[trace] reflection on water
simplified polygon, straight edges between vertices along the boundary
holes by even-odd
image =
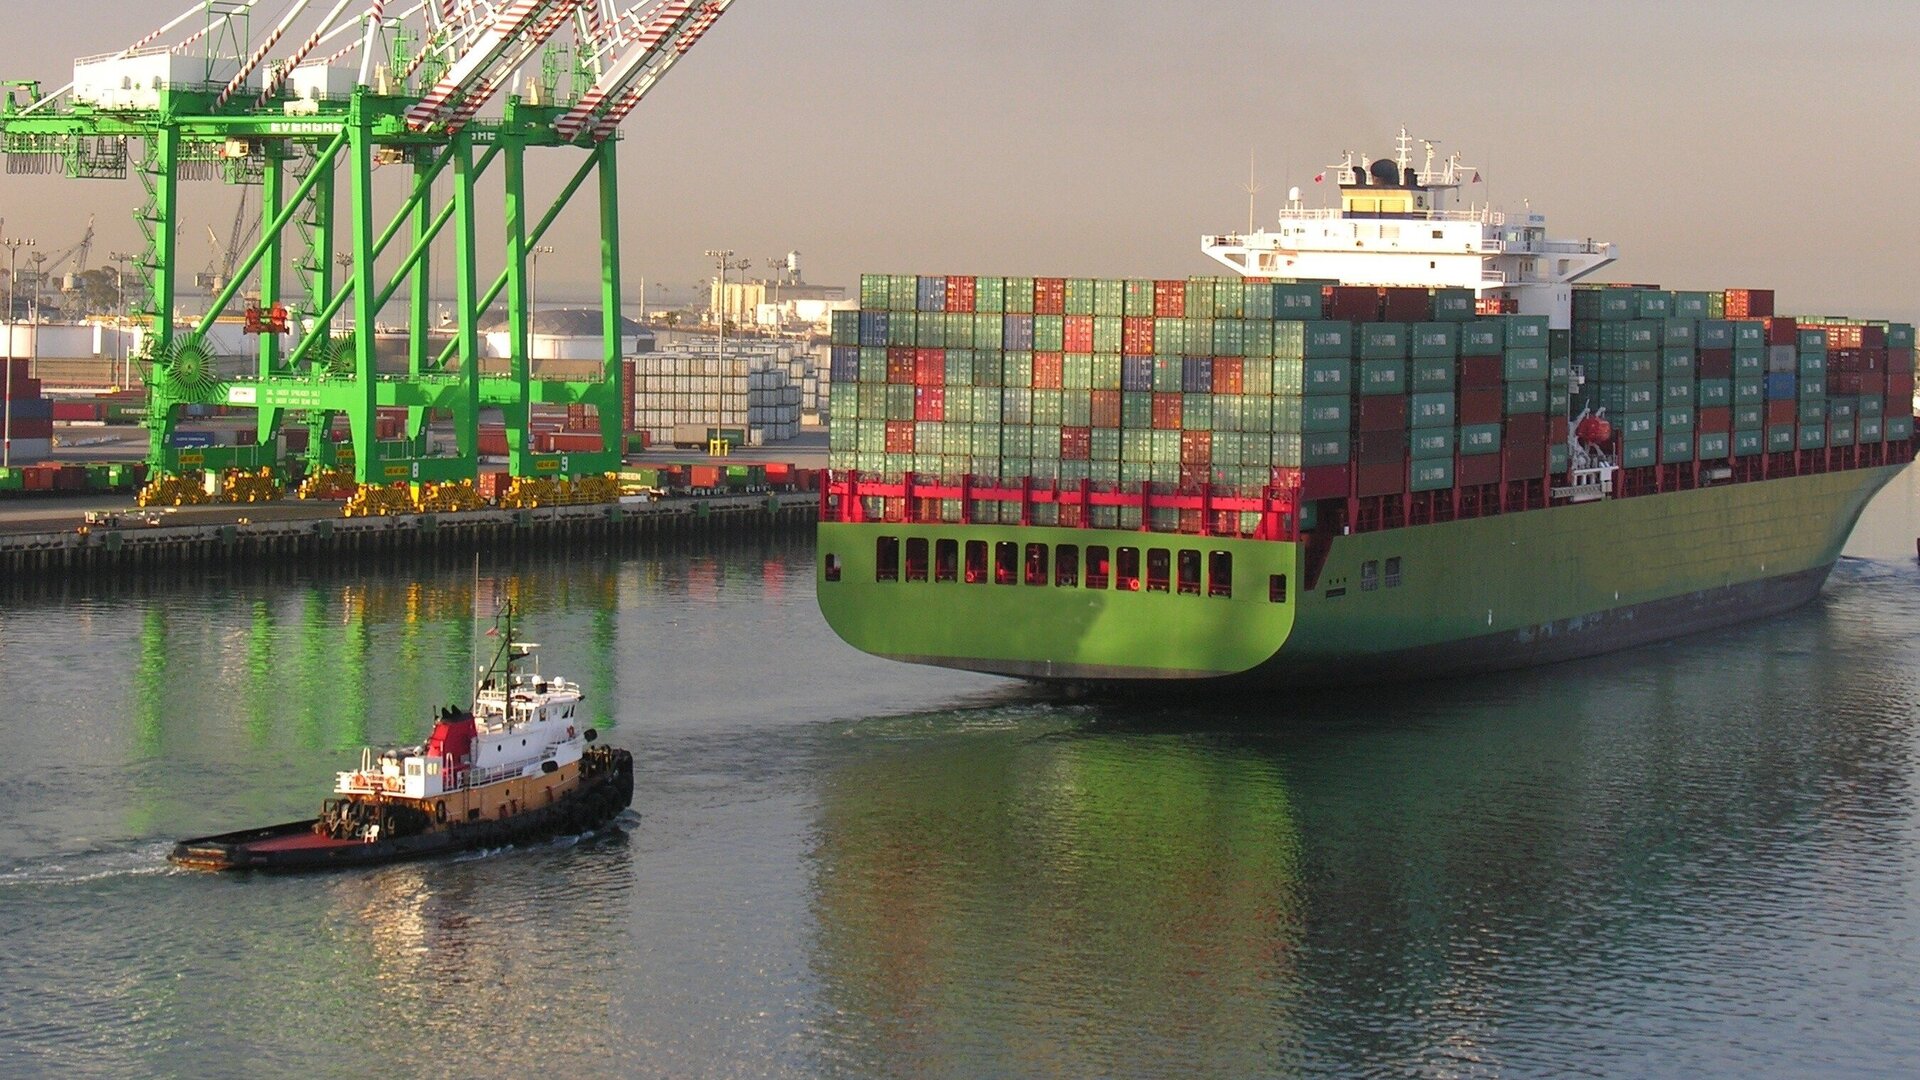
[[[834,640],[813,607],[811,549],[802,543],[536,557],[508,565],[221,576],[121,594],[53,593],[0,606],[0,806],[0,931],[10,962],[0,986],[0,1074],[364,1075],[372,1060],[401,1075],[549,1071],[595,1076],[1901,1074],[1920,1051],[1920,807],[1916,800],[1920,572],[1906,552],[1916,490],[1903,479],[1873,511],[1819,603],[1778,620],[1584,663],[1427,687],[1222,702],[1064,702],[1016,683],[872,660]],[[361,744],[419,739],[429,709],[468,693],[475,610],[512,595],[551,670],[582,681],[598,727],[639,756],[635,812],[618,835],[333,876],[227,879],[164,869],[167,838],[306,814]]]

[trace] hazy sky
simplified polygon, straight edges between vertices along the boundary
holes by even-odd
[[[1248,151],[1257,159],[1260,220],[1346,147],[1387,156],[1400,123],[1480,167],[1495,205],[1544,211],[1554,235],[1614,240],[1622,257],[1603,277],[1683,288],[1776,287],[1784,310],[1920,319],[1920,288],[1907,268],[1920,244],[1919,76],[1920,4],[1912,0],[1724,3],[1589,2],[1151,2],[740,0],[626,123],[622,161],[625,269],[631,294],[642,276],[682,291],[713,272],[702,250],[728,246],[758,262],[797,247],[812,282],[853,286],[861,271],[1177,277],[1216,269],[1198,250],[1199,234],[1245,226]],[[65,82],[72,57],[118,48],[182,10],[182,0],[62,0],[0,38],[0,77]],[[95,260],[134,244],[138,184],[0,176],[0,211],[7,232],[60,248],[78,239],[88,213],[99,213]],[[590,288],[591,198],[582,200],[541,271],[543,300]],[[225,234],[234,212],[234,189],[196,183],[182,259],[190,272],[207,261],[206,224]],[[578,156],[549,150],[532,159],[535,170],[566,172]]]

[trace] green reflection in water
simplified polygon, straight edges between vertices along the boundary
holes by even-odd
[[[138,644],[139,650],[135,663],[133,713],[135,718],[134,747],[137,758],[149,758],[159,754],[165,727],[169,650],[167,617],[163,608],[154,605],[143,612]]]
[[[913,1062],[912,1069],[951,1074],[978,1068],[980,1050],[1033,1072],[1075,1072],[1091,1063],[1060,1059],[1059,1002],[1074,1001],[1092,1023],[1124,1018],[1140,1027],[1139,1047],[1164,1047],[1165,1058],[1148,1070],[1245,1066],[1245,1060],[1213,1060],[1214,1053],[1244,1054],[1246,1032],[1261,1029],[1274,1041],[1295,1042],[1300,1024],[1288,1020],[1299,980],[1294,967],[1305,923],[1301,841],[1280,771],[1258,752],[1179,736],[1060,734],[1022,740],[1002,734],[956,736],[902,750],[863,740],[828,780],[815,852],[816,964],[840,1012],[884,1030],[844,1034],[880,1054],[871,1064]]]

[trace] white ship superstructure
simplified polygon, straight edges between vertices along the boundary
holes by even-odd
[[[1395,158],[1370,160],[1351,151],[1315,179],[1338,185],[1342,204],[1337,208],[1307,208],[1295,187],[1278,216],[1277,230],[1202,237],[1204,252],[1241,275],[1250,277],[1335,280],[1343,284],[1437,288],[1470,288],[1493,310],[1548,316],[1552,329],[1570,328],[1572,283],[1615,260],[1614,246],[1609,241],[1548,239],[1545,217],[1530,210],[1514,215],[1461,200],[1462,189],[1480,183],[1479,170],[1461,163],[1458,153],[1436,163],[1433,143],[1425,143],[1425,162],[1418,168],[1412,162],[1412,142],[1402,128]]]

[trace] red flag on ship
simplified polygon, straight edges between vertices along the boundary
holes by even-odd
[[[1315,175],[1314,180],[1315,183],[1323,183],[1325,176],[1324,172]]]
[[[1476,170],[1471,182],[1475,184],[1481,183],[1481,178],[1480,173]]]

